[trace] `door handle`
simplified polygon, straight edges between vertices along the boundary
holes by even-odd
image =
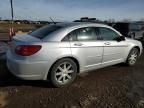
[[[103,44],[107,45],[110,45],[112,43],[109,42],[107,42]]]
[[[82,46],[84,44],[80,43],[76,43],[73,45],[78,46]]]

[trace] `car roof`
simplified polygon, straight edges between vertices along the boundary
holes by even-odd
[[[69,27],[78,26],[89,25],[93,25],[97,26],[95,25],[100,26],[108,26],[105,24],[99,23],[85,22],[67,22],[63,23],[59,23],[57,24],[56,25],[64,27]]]
[[[48,36],[43,39],[43,41],[60,41],[69,33],[74,30],[84,27],[104,27],[112,29],[117,32],[116,30],[115,30],[111,27],[105,24],[98,23],[84,22],[68,22],[64,23],[58,23],[54,25],[59,26],[61,26],[61,29],[55,32],[54,32]]]

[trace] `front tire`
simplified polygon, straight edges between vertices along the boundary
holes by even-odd
[[[65,59],[61,59],[56,62],[52,68],[50,76],[50,79],[52,83],[55,87],[61,87],[66,86],[72,83],[76,77],[77,73],[77,68],[76,64],[73,60],[68,58],[63,58]]]
[[[138,48],[132,48],[132,49],[129,54],[127,60],[126,64],[129,66],[131,66],[135,65],[139,55],[139,51]]]

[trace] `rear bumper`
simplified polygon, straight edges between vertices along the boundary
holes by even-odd
[[[22,79],[29,80],[44,80],[45,78],[45,76],[49,69],[48,68],[48,62],[46,61],[30,61],[20,60],[16,60],[11,57],[7,56],[7,66],[11,73],[15,76]]]

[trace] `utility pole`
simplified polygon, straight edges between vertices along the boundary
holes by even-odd
[[[14,1],[10,0],[11,8],[11,20],[13,21],[14,14],[13,11],[13,2]]]
[[[13,2],[14,1],[10,0],[11,10],[11,24],[12,24],[9,31],[9,37],[11,42],[12,38],[15,34],[13,26],[14,21],[13,23],[13,19],[14,17],[13,6]]]

